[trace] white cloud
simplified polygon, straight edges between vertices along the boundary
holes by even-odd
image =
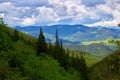
[[[34,25],[35,23],[35,19],[33,18],[26,18],[22,20],[24,21],[21,23],[24,27],[25,26]]]
[[[120,19],[119,21],[120,17],[120,9],[117,7],[120,7],[120,3],[118,3],[118,0],[106,0],[106,2],[107,3],[98,5],[94,8],[96,9],[91,12],[97,15],[98,15],[98,19],[99,19],[101,20],[92,24],[90,24],[88,25],[95,26],[107,26],[105,27],[113,26],[117,26],[118,23],[120,23]]]
[[[108,27],[113,26],[117,26],[117,24],[118,24],[116,20],[108,20],[110,21],[102,20],[104,21],[97,22],[93,24],[89,24],[88,26],[101,26]]]
[[[37,21],[36,23],[39,25],[42,24],[42,25],[46,25],[52,22],[54,22],[58,21],[59,16],[55,13],[57,12],[53,12],[55,11],[51,8],[44,7],[40,7],[36,9],[39,11],[39,15],[36,17]]]
[[[61,24],[61,22],[66,22],[66,20],[70,20],[70,22],[68,22],[68,24],[84,24],[93,21],[93,22],[88,24],[92,25],[111,26],[115,25],[120,22],[120,0],[90,0],[92,1],[86,0],[18,0],[20,1],[14,0],[1,0],[0,3],[0,14],[5,17],[5,19],[9,26],[13,24],[13,26],[18,25],[45,25],[54,24],[58,23]],[[90,20],[85,20],[88,19]],[[83,22],[85,23],[82,23]]]
[[[5,16],[5,14],[4,13],[0,13],[0,17],[4,18]]]
[[[120,11],[116,10],[113,12],[114,21],[115,19],[117,23],[120,23]]]

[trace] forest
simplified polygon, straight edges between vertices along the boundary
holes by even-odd
[[[98,60],[93,56],[86,52],[82,51],[77,51],[66,49],[63,48],[63,44],[62,41],[59,40],[59,34],[57,28],[56,30],[55,39],[55,43],[53,44],[50,42],[52,41],[46,42],[43,30],[40,27],[40,30],[38,38],[35,38],[31,36],[21,32],[16,29],[11,28],[7,26],[4,22],[2,18],[0,20],[0,80],[119,80],[120,78],[120,41],[110,41],[118,45],[118,49],[114,52],[101,60]],[[90,55],[88,56],[92,58],[86,58],[86,55]],[[89,65],[88,63],[89,60]]]

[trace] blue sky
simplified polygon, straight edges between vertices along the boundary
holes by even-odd
[[[0,16],[3,17],[4,17],[6,23],[10,26],[23,26],[36,25],[40,25],[42,26],[47,25],[64,24],[82,24],[92,26],[107,26],[105,27],[113,26],[117,26],[118,23],[120,23],[120,0],[0,0]]]

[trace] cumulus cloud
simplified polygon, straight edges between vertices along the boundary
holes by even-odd
[[[23,18],[23,22],[21,24],[25,26],[34,25],[35,23],[35,19],[33,18],[25,18],[24,20]]]
[[[93,25],[99,26],[97,25],[104,26],[113,26],[118,25],[116,24],[120,22],[120,0],[18,0],[0,0],[0,15],[4,17],[7,24],[12,26],[21,25],[27,26],[28,25],[41,25],[58,24],[78,24]]]
[[[42,7],[38,7],[37,10],[39,11],[39,15],[36,17],[37,21],[36,22],[38,25],[43,24],[41,25],[46,25],[53,22],[57,22],[59,19],[59,17],[56,13],[52,8]]]

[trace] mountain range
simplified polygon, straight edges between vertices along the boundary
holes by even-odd
[[[103,40],[110,39],[115,39],[120,38],[120,34],[117,33],[120,33],[120,29],[118,27],[118,29],[103,27],[90,27],[82,25],[53,25],[51,26],[25,26],[27,27],[17,26],[15,27],[16,29],[28,34],[29,34],[35,37],[38,37],[38,35],[40,27],[42,27],[44,34],[46,38],[46,40],[51,40],[53,42],[55,41],[55,37],[54,39],[56,30],[57,28],[58,32],[59,37],[63,42],[64,43],[77,44],[81,44],[82,42],[91,41]]]

